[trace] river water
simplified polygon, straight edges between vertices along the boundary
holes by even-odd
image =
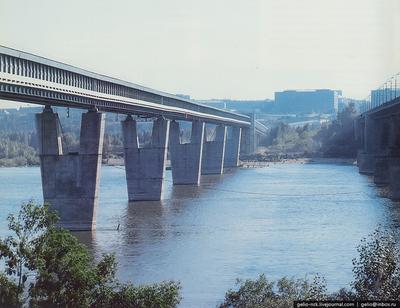
[[[397,229],[400,224],[400,205],[380,196],[380,192],[368,177],[359,175],[356,166],[328,164],[276,164],[264,168],[235,170],[220,176],[203,176],[201,187],[172,187],[171,172],[167,171],[163,202],[128,203],[124,170],[116,167],[102,167],[100,202],[97,214],[97,230],[93,232],[81,232],[76,234],[90,249],[97,259],[104,253],[115,252],[119,265],[118,275],[121,280],[137,283],[151,283],[166,280],[179,280],[182,285],[182,307],[214,307],[223,300],[225,291],[235,286],[235,278],[254,278],[263,272],[270,280],[285,276],[301,278],[318,273],[325,277],[330,291],[349,285],[352,279],[352,258],[357,256],[356,247],[362,238],[371,233],[379,224]],[[0,235],[7,234],[6,214],[17,212],[21,203],[30,199],[41,201],[40,168],[1,168],[0,173]],[[120,231],[115,230],[120,224]]]

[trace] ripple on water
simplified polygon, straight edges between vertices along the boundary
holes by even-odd
[[[119,263],[118,275],[121,279],[138,283],[148,283],[171,279],[182,281],[183,307],[210,307],[221,301],[226,290],[233,287],[236,277],[253,278],[262,272],[273,280],[286,275],[300,278],[318,273],[326,277],[330,291],[345,286],[351,281],[351,259],[356,256],[355,248],[361,238],[371,233],[378,224],[386,224],[398,228],[400,219],[399,205],[379,196],[376,188],[369,178],[358,174],[356,167],[343,165],[315,164],[280,164],[258,169],[239,169],[219,177],[212,176],[202,177],[202,184],[198,187],[172,187],[170,171],[166,175],[164,198],[162,202],[148,202],[128,203],[124,170],[103,166],[100,193],[100,202],[97,218],[97,231],[92,233],[82,232],[77,234],[82,241],[86,243],[96,257],[106,252],[115,252]],[[41,201],[40,168],[2,168],[0,172],[0,234],[6,234],[6,217],[8,213],[17,211],[21,202],[31,199]],[[120,232],[115,231],[120,223]]]

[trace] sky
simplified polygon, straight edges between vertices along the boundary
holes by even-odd
[[[186,94],[196,99],[222,98],[239,99],[258,99],[273,98],[274,92],[289,89],[307,89],[328,88],[342,90],[346,97],[363,98],[388,78],[400,71],[400,0],[394,0],[158,0],[0,0],[0,45],[15,48],[166,92]]]

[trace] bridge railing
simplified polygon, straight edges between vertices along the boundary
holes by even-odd
[[[361,111],[364,113],[369,111],[373,109],[386,104],[392,101],[400,96],[400,73],[398,73],[391,77],[383,84],[377,89],[371,91],[370,95],[365,99],[366,103],[363,107]]]

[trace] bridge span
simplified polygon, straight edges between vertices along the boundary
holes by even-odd
[[[358,149],[357,161],[360,173],[372,176],[376,185],[388,187],[389,198],[400,201],[400,90],[398,87],[400,84],[400,73],[391,78],[383,85],[379,89],[371,91],[371,95],[368,97],[366,105],[363,112],[355,119],[355,134],[358,145]]]
[[[45,105],[43,112],[36,115],[36,124],[39,141],[39,151],[43,192],[44,200],[59,212],[60,225],[71,230],[95,230],[105,119],[105,112],[112,112],[126,115],[126,119],[121,122],[122,127],[126,176],[129,200],[134,201],[161,200],[167,153],[169,148],[174,185],[198,185],[202,174],[222,174],[225,169],[239,166],[239,152],[253,152],[257,147],[258,136],[265,134],[268,130],[252,116],[243,115],[199,104],[187,99],[114,78],[95,73],[28,53],[0,46],[0,99]],[[53,113],[52,106],[87,109],[86,113],[82,114],[80,140],[80,148],[78,153],[64,153],[61,136],[60,121],[57,113]],[[139,144],[136,117],[143,117],[154,119],[150,144],[143,146]],[[181,143],[179,121],[190,121],[192,126],[190,143]],[[216,124],[214,140],[207,140],[205,132],[205,124]]]

